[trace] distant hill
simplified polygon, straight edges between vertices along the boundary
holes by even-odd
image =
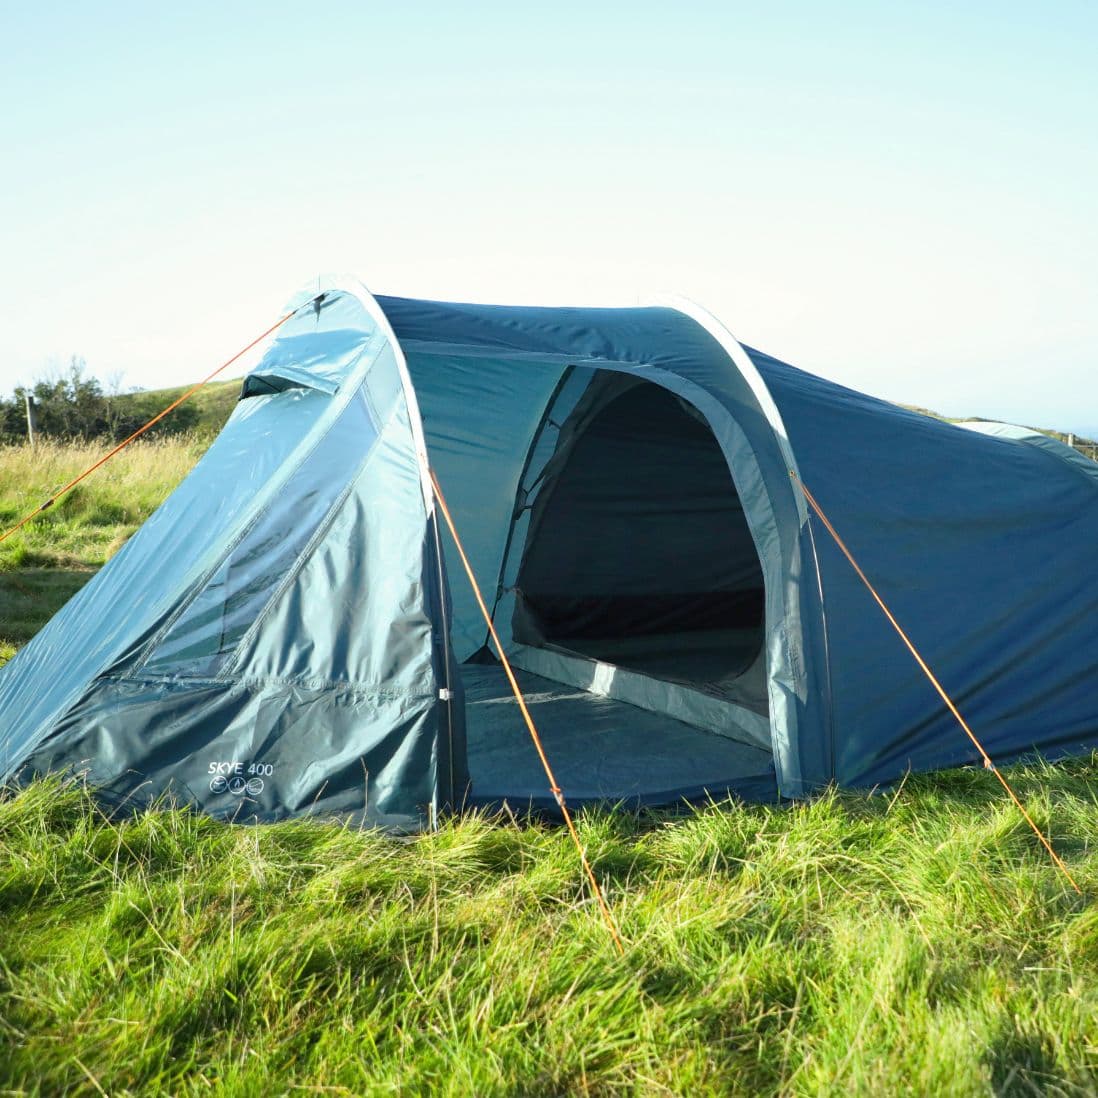
[[[198,418],[188,425],[188,432],[212,439],[223,427],[239,398],[242,378],[211,382],[188,399],[187,404],[192,406],[198,413]],[[164,408],[180,397],[190,386],[184,386],[154,390],[142,390],[113,398],[123,406],[129,401],[143,409],[151,407]]]
[[[75,360],[73,366],[63,375],[38,380],[29,390],[18,388],[8,397],[0,396],[0,445],[22,445],[27,439],[27,415],[24,396],[32,395],[36,434],[41,442],[120,441],[155,418],[188,391],[188,386],[117,393],[105,390],[101,382],[83,370],[82,363]],[[241,379],[210,382],[150,429],[149,439],[183,434],[195,440],[210,442],[222,428],[239,396]]]

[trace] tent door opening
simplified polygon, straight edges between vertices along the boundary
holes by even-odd
[[[618,371],[579,369],[561,387],[534,442],[522,489],[496,617],[552,764],[569,800],[624,800],[657,803],[735,792],[764,798],[775,783],[767,710],[763,572],[725,456],[707,423],[695,409],[659,385]],[[477,660],[463,665],[470,772],[476,801],[545,802],[545,780],[499,666]]]
[[[692,407],[658,385],[616,374],[599,377],[563,425],[558,446],[542,477],[517,578],[513,630],[516,641],[529,646],[554,648],[728,700],[750,701],[752,709],[765,708],[764,580],[757,552],[725,458],[708,425]],[[740,682],[753,672],[757,683]]]

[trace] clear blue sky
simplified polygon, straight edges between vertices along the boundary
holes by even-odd
[[[1098,434],[1098,4],[1087,2],[671,4],[264,4],[0,3],[0,392],[81,354],[95,373],[149,386],[195,379],[263,328],[298,286],[320,271],[355,271],[377,292],[504,302],[626,303],[665,290],[701,301],[743,339],[811,371],[898,401]]]

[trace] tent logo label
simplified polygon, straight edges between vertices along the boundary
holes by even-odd
[[[228,793],[239,796],[245,795],[258,796],[265,787],[264,777],[273,776],[274,765],[267,763],[249,763],[234,761],[215,761],[208,764],[208,774],[212,775],[209,786],[211,793],[218,794]]]
[[[240,776],[246,774],[250,776],[272,776],[274,767],[271,763],[252,763],[248,764],[238,761],[217,761],[209,763],[207,773],[211,775],[222,775],[227,777]]]

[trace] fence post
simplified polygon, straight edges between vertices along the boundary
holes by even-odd
[[[36,415],[36,409],[34,400],[29,392],[25,394],[25,402],[26,412],[28,441],[32,449],[35,447],[37,422]]]

